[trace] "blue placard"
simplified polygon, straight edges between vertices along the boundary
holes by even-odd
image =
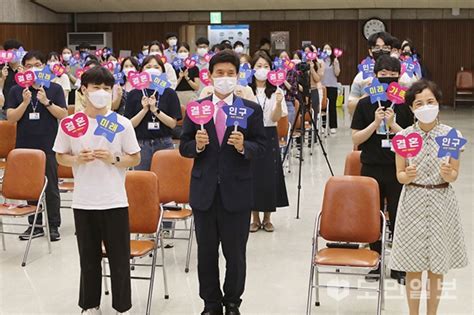
[[[168,81],[166,73],[163,73],[158,76],[156,75],[151,75],[151,82],[149,88],[150,89],[157,91],[159,95],[163,95],[165,89],[171,87],[171,83]]]
[[[35,80],[35,84],[48,88],[50,87],[51,81],[51,80],[55,78],[57,76],[53,73],[52,73],[49,66],[45,66],[41,71],[36,71],[35,74],[36,79]]]
[[[318,48],[318,58],[324,60],[328,57],[328,56],[325,50],[320,50],[322,49]]]
[[[233,127],[237,126],[246,129],[247,125],[248,118],[253,114],[254,110],[251,108],[244,106],[243,102],[241,98],[236,98],[233,104],[234,105],[224,106],[223,109],[227,116],[226,123],[226,127]]]
[[[121,70],[120,72],[120,67],[117,65],[114,70],[114,74],[113,75],[115,80],[115,84],[120,84],[120,85],[124,83],[124,74]]]
[[[250,68],[249,64],[244,64],[240,66],[238,77],[238,84],[242,86],[246,86],[252,82],[253,74],[254,74],[254,70]]]
[[[273,60],[273,64],[274,70],[284,69],[284,60],[277,57],[276,57],[274,61]]]
[[[184,61],[178,57],[176,57],[172,62],[173,67],[177,70],[179,70],[184,67]]]
[[[435,140],[439,146],[438,158],[442,158],[447,156],[455,159],[459,159],[460,152],[463,147],[467,142],[466,138],[459,137],[456,129],[452,128],[447,135],[443,136],[436,137]]]
[[[21,63],[23,58],[27,53],[22,46],[15,51],[14,52],[14,60],[19,63]]]
[[[364,89],[364,90],[368,95],[369,93],[371,103],[376,103],[380,101],[387,101],[386,88],[387,90],[388,84],[384,83],[380,83],[378,79],[374,78],[369,86]]]
[[[119,123],[117,113],[113,112],[106,116],[98,115],[96,118],[98,125],[95,131],[94,130],[94,135],[103,136],[111,143],[114,141],[116,134],[123,131],[125,129],[124,126]]]
[[[408,73],[406,74],[411,78],[412,78],[414,74],[416,69],[416,65],[411,57],[409,57],[402,62],[402,64],[404,68],[404,73]]]
[[[367,58],[363,60],[361,64],[358,65],[358,69],[360,73],[361,71],[363,75],[363,79],[366,79],[370,77],[374,77],[375,76],[374,71],[375,62],[372,58],[368,57]]]

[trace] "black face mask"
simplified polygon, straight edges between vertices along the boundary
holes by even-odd
[[[377,61],[378,58],[383,55],[390,55],[390,52],[392,51],[378,50],[374,50],[376,51],[372,51],[372,54],[375,61]]]
[[[381,83],[389,84],[393,82],[398,82],[399,77],[381,77],[376,79],[380,80],[378,81]]]

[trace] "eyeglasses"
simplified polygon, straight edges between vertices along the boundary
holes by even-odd
[[[391,49],[391,46],[374,46],[370,49],[373,51],[391,51],[392,47]]]

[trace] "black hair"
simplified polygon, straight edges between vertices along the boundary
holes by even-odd
[[[73,50],[66,46],[62,48],[61,51],[61,55],[65,49],[69,50],[71,52],[71,56],[73,54]]]
[[[253,69],[255,65],[260,58],[265,60],[269,65],[271,70],[272,68],[272,62],[270,58],[267,54],[262,51],[260,51],[255,53],[251,62],[251,68]],[[270,99],[273,93],[275,93],[275,92],[277,88],[268,81],[268,79],[266,80],[265,89],[265,94],[268,99]],[[255,95],[256,95],[256,81],[255,79],[251,82],[250,86],[252,89]]]
[[[204,45],[202,44],[209,46],[210,43],[208,39],[204,37],[201,37],[197,39],[195,43],[197,45],[195,46]]]
[[[392,43],[393,39],[391,35],[387,32],[378,32],[369,36],[368,41],[368,48],[371,48],[375,46],[376,44],[377,39],[379,39],[379,38],[383,40],[385,45],[392,47]]]
[[[177,50],[178,52],[179,48],[183,47],[187,49],[189,53],[190,51],[190,47],[188,43],[184,42],[181,42],[177,44]]]
[[[143,46],[149,46],[149,43],[152,41],[149,40],[147,40],[143,42],[141,46],[141,49],[143,49]]]
[[[101,66],[98,60],[96,59],[92,59],[88,60],[85,64],[84,67],[88,67],[92,65],[100,67]]]
[[[54,51],[52,51],[49,53],[48,54],[46,58],[46,61],[48,61],[53,57],[57,59],[59,62],[61,59],[60,54]]]
[[[44,65],[45,61],[45,55],[41,52],[37,50],[34,50],[30,51],[23,57],[22,62],[23,67],[27,61],[32,59],[35,58],[38,60],[40,60]]]
[[[94,67],[84,72],[81,77],[81,86],[85,86],[86,87],[90,84],[97,84],[95,85],[105,84],[106,86],[113,87],[115,83],[115,80],[112,74],[109,70],[99,66],[100,67]]]
[[[260,44],[259,48],[266,44],[267,44],[271,45],[271,41],[267,38],[263,38],[260,40]]]
[[[312,45],[310,44],[304,44],[306,45],[302,46],[302,51],[304,52],[306,48],[309,48],[311,52],[314,52],[314,49]]]
[[[166,32],[165,39],[167,40],[172,37],[176,37],[178,40],[178,36],[177,33],[173,32],[168,32],[167,34]]]
[[[236,41],[233,46],[234,50],[237,46],[240,46],[244,47],[245,46],[243,42],[239,41]]]
[[[392,37],[392,46],[390,47],[397,49],[401,49],[401,42],[397,37],[393,36]]]
[[[222,50],[228,49],[232,50],[233,48],[230,42],[231,41],[225,40],[221,42],[220,45],[222,48]]]
[[[426,79],[422,79],[418,81],[412,84],[412,85],[408,90],[405,95],[405,104],[409,105],[411,108],[413,105],[414,100],[415,102],[416,95],[422,93],[423,90],[428,89],[432,92],[439,104],[442,100],[442,92],[441,90],[435,82]]]
[[[85,49],[90,49],[90,44],[86,42],[83,42],[79,44],[78,49],[78,50]]]
[[[400,73],[401,67],[399,59],[392,57],[389,55],[381,55],[377,60],[374,67],[374,73],[376,74],[380,71],[384,70],[396,72]]]
[[[128,61],[130,61],[137,71],[140,69],[140,66],[136,58],[131,56],[129,56],[125,58],[122,60],[121,66],[120,64],[120,68],[123,72],[125,62]],[[127,80],[127,76],[125,75],[124,74],[123,79],[124,85]]]
[[[324,51],[324,48],[326,45],[330,47],[332,51],[331,55],[329,56],[331,61],[330,64],[331,65],[333,65],[335,58],[336,58],[334,54],[334,46],[330,43],[327,42],[323,44],[322,48]]]
[[[99,61],[98,57],[92,54],[89,54],[83,59],[88,61],[93,60],[94,60],[98,62],[99,62]]]
[[[143,61],[140,68],[140,71],[143,71],[144,67],[153,59],[156,60],[160,67],[163,73],[165,73],[165,67],[163,63],[163,62],[159,56],[155,55],[148,55]]]
[[[115,54],[111,53],[109,54],[107,54],[105,60],[106,61],[108,61],[110,57],[112,57],[116,59],[118,62],[118,59]]]
[[[148,49],[150,52],[151,47],[156,45],[156,47],[157,45],[162,53],[164,49],[164,48],[163,44],[159,41],[158,40],[155,40],[151,41],[148,45]]]
[[[9,39],[5,41],[3,45],[4,50],[18,49],[24,45],[19,41],[15,39]]]
[[[209,63],[209,70],[212,75],[214,68],[216,64],[223,63],[231,63],[235,68],[237,73],[239,72],[240,62],[239,58],[236,53],[231,50],[222,50],[215,54],[211,59]]]

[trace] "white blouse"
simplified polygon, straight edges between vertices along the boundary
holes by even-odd
[[[263,111],[264,125],[266,127],[273,127],[277,126],[278,122],[272,122],[272,114],[274,109],[276,105],[276,93],[273,93],[269,100],[265,93],[265,88],[257,88],[256,93],[257,103],[261,106]],[[283,91],[281,89],[277,88],[278,91],[280,91],[283,97],[281,104],[282,108],[282,117],[288,116],[288,111]]]

